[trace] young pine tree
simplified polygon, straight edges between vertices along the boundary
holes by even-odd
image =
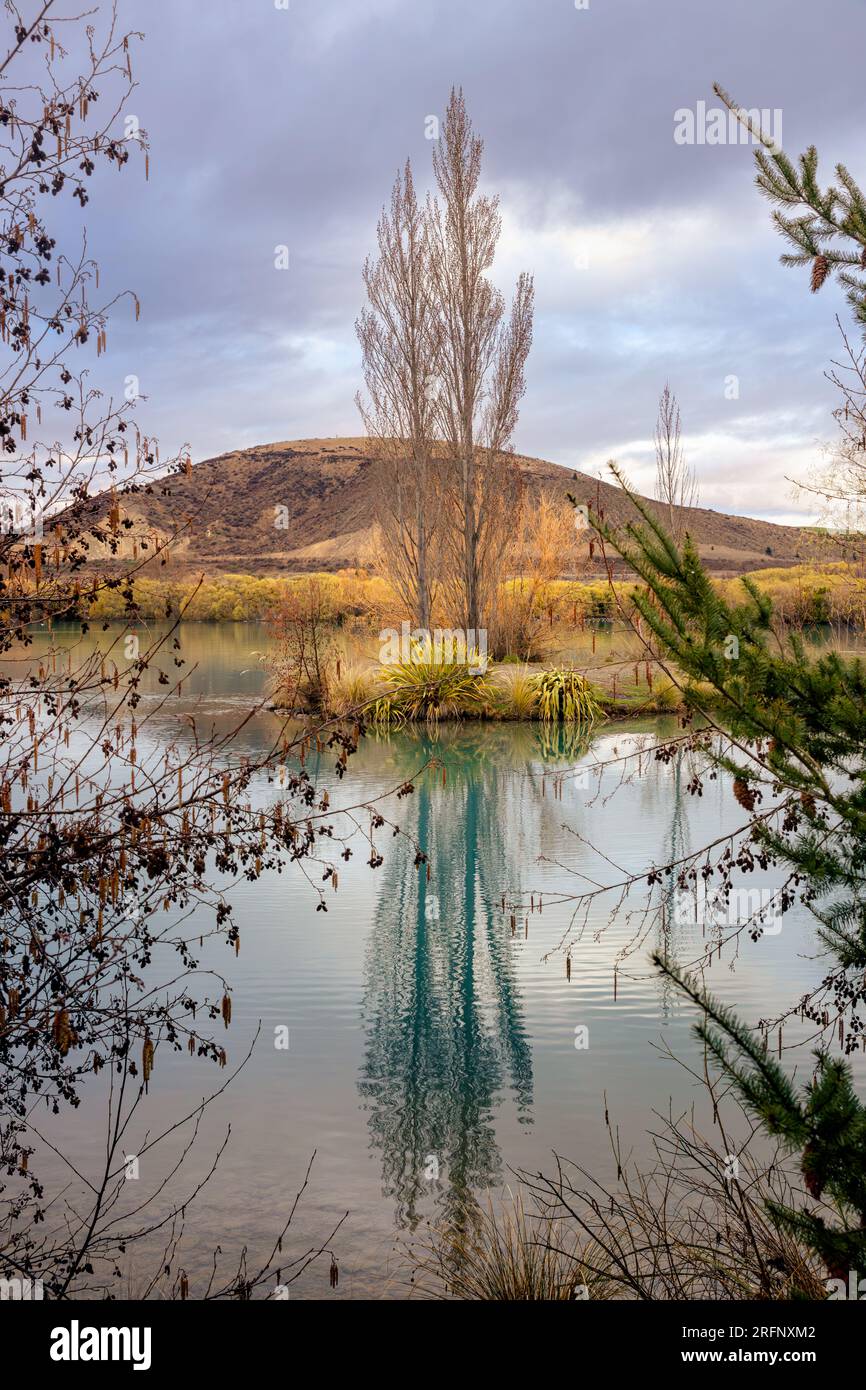
[[[818,922],[818,936],[833,963],[824,984],[846,1055],[863,1045],[866,1033],[861,1012],[866,1002],[866,665],[830,652],[813,657],[794,634],[780,642],[771,631],[771,604],[755,583],[745,578],[743,602],[729,605],[712,584],[688,535],[680,547],[619,477],[641,519],[618,532],[596,519],[602,539],[626,559],[647,588],[634,601],[662,653],[684,676],[686,702],[697,712],[706,708],[708,685],[734,751],[718,759],[734,777],[734,795],[752,813],[765,791],[783,801],[778,817],[752,816],[749,833],[755,855],[785,863]],[[796,1087],[751,1030],[667,959],[657,955],[655,963],[704,1013],[696,1031],[747,1107],[799,1160],[807,1196],[801,1207],[771,1206],[772,1217],[818,1256],[834,1279],[866,1275],[866,1109],[856,1093],[849,1063],[819,1048],[811,1081]],[[756,153],[758,186],[775,205],[774,222],[795,250],[781,258],[786,265],[810,265],[813,292],[834,274],[846,289],[855,316],[866,329],[866,252],[866,200],[845,166],[837,165],[838,185],[822,190],[817,181],[817,153],[812,146],[795,164],[765,139]],[[826,1030],[830,1011],[804,1003],[803,1014]],[[731,99],[717,86],[719,97],[739,113]]]

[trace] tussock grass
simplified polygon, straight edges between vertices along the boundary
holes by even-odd
[[[538,693],[536,677],[525,666],[497,673],[500,677],[497,689],[497,712],[502,718],[517,720],[530,720],[537,716],[538,700]]]
[[[434,722],[441,718],[490,713],[495,697],[493,686],[486,673],[473,671],[472,653],[466,662],[437,662],[423,659],[421,652],[414,652],[416,659],[379,667],[379,677],[382,693],[373,706],[372,716],[375,723],[386,724],[420,721]]]
[[[624,1154],[618,1132],[605,1117],[618,1178],[608,1186],[576,1164],[558,1158],[555,1175],[528,1179],[525,1186],[545,1220],[564,1222],[578,1243],[583,1268],[604,1278],[610,1296],[625,1299],[666,1300],[824,1300],[827,1274],[813,1254],[798,1243],[774,1216],[774,1210],[808,1201],[801,1176],[779,1148],[769,1149],[761,1126],[745,1112],[725,1082],[691,1073],[705,1087],[715,1120],[706,1134],[692,1112],[660,1115],[661,1127],[650,1135],[654,1157],[644,1166]],[[729,1130],[725,1111],[737,1130]]]
[[[601,1272],[588,1270],[583,1264],[577,1237],[564,1222],[548,1218],[534,1209],[527,1212],[522,1194],[507,1191],[498,1205],[489,1196],[485,1206],[475,1205],[464,1210],[459,1221],[443,1229],[423,1251],[415,1273],[415,1291],[424,1297],[470,1301],[574,1301],[609,1297],[613,1287]]]
[[[747,1125],[745,1141],[736,1142],[718,1115],[714,1136],[702,1134],[691,1114],[662,1116],[662,1128],[650,1136],[655,1157],[643,1168],[623,1153],[618,1133],[607,1123],[618,1179],[608,1186],[576,1164],[558,1157],[552,1177],[523,1175],[521,1188],[497,1205],[467,1209],[456,1222],[435,1232],[416,1260],[414,1284],[421,1296],[491,1301],[558,1300],[825,1300],[827,1271],[773,1219],[772,1204],[797,1201],[797,1175],[790,1173],[780,1152],[753,1152],[752,1144],[764,1138],[738,1105],[738,1119]]]
[[[329,713],[341,716],[356,712],[362,713],[378,698],[378,684],[375,673],[356,662],[341,662],[339,673],[334,675],[330,681],[328,695]]]

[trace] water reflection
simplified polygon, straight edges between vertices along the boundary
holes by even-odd
[[[664,855],[665,863],[681,864],[691,849],[687,801],[685,786],[695,761],[680,747],[674,755],[669,770],[670,817]],[[665,956],[678,959],[678,947],[676,928],[677,875],[667,875],[661,890],[661,909],[655,949]],[[676,1007],[676,987],[667,975],[656,975],[656,982],[660,1018],[667,1020],[673,1017]]]
[[[500,906],[504,884],[520,894],[526,801],[542,796],[539,777],[521,777],[497,755],[489,730],[395,736],[389,749],[406,775],[428,756],[438,758],[443,772],[420,781],[413,798],[411,830],[428,856],[428,870],[414,868],[411,845],[395,841],[387,862],[366,955],[364,1009],[365,1055],[359,1084],[372,1144],[381,1154],[384,1194],[395,1201],[397,1225],[411,1228],[418,1222],[422,1204],[432,1197],[437,1218],[455,1219],[471,1195],[498,1182],[501,1167],[495,1127],[495,1111],[509,1096],[522,1124],[532,1124],[533,1078],[531,1050],[515,968],[518,943]],[[524,758],[527,771],[586,747],[571,731],[551,735],[537,727],[526,731]],[[513,746],[515,730],[504,735]]]
[[[372,872],[361,849],[340,870],[340,886],[321,915],[303,874],[272,874],[230,890],[243,938],[239,957],[221,947],[202,962],[228,975],[234,1019],[226,1037],[232,1064],[243,1056],[262,1020],[263,1034],[248,1065],[215,1107],[201,1145],[202,1177],[231,1124],[232,1142],[202,1200],[190,1208],[188,1259],[202,1270],[229,1232],[266,1250],[315,1148],[314,1178],[301,1206],[298,1239],[309,1245],[348,1208],[352,1214],[340,1237],[340,1296],[381,1296],[395,1227],[450,1217],[462,1201],[497,1189],[514,1169],[551,1171],[552,1150],[615,1182],[603,1120],[606,1106],[636,1158],[651,1164],[655,1110],[686,1110],[697,1099],[690,1072],[664,1062],[662,1043],[697,1071],[704,1060],[690,1033],[692,1014],[649,966],[656,919],[644,933],[642,887],[617,910],[618,893],[601,897],[575,921],[569,895],[680,856],[737,829],[743,818],[725,773],[694,797],[690,755],[656,762],[655,741],[681,734],[676,718],[600,725],[586,762],[610,764],[582,781],[573,774],[586,749],[576,731],[515,724],[443,726],[438,740],[423,731],[364,738],[343,783],[333,777],[333,757],[312,747],[306,764],[330,791],[333,805],[368,805],[417,771],[432,752],[446,768],[419,780],[414,796],[384,808],[421,841],[431,857],[430,878],[413,866],[413,849],[384,829],[377,835],[385,865]],[[260,629],[200,624],[184,632],[185,691],[145,725],[152,745],[190,737],[189,716],[226,734],[266,679],[257,655],[268,639]],[[817,982],[813,921],[800,905],[785,917],[783,932],[716,957],[706,979],[718,996],[751,1022],[787,1008]],[[50,1136],[81,1172],[97,1171],[103,1154],[103,1095],[96,1078],[81,1109],[57,1116]],[[157,1132],[199,1101],[204,1083],[196,1061],[167,1055],[140,1121]],[[676,920],[670,896],[664,937],[677,960],[692,961],[706,945],[701,926]],[[260,755],[280,725],[266,714],[234,743],[234,752]],[[520,917],[513,937],[501,895],[511,900],[544,897],[544,912],[530,915],[528,941]],[[274,1024],[291,1025],[291,1051],[278,1053],[267,1041]],[[320,1271],[313,1267],[293,1295],[322,1297]],[[589,1028],[590,1049],[574,1047],[577,1025]],[[575,942],[569,976],[561,948],[565,937]],[[279,794],[272,783],[255,788],[264,803]],[[645,748],[639,771],[622,758]],[[141,711],[157,709],[148,691]],[[770,871],[757,882],[778,885]]]

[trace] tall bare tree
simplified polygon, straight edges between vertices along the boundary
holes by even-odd
[[[681,421],[678,401],[667,382],[660,398],[654,439],[656,463],[656,497],[667,509],[667,525],[671,534],[679,540],[684,530],[684,520],[676,509],[697,506],[699,498],[697,478],[687,463],[681,441]]]
[[[534,290],[531,276],[520,274],[510,314],[506,317],[504,298],[487,277],[502,228],[497,198],[477,193],[484,142],[474,133],[461,89],[452,89],[440,140],[432,157],[439,198],[428,202],[431,274],[441,329],[437,358],[438,391],[434,403],[438,431],[444,442],[451,473],[449,493],[455,518],[454,589],[462,606],[466,628],[485,627],[493,611],[502,564],[514,517],[509,501],[517,489],[517,471],[506,464],[525,384],[524,369],[531,343]]]
[[[363,371],[369,399],[356,398],[369,435],[375,440],[378,463],[377,513],[390,576],[413,618],[423,627],[429,627],[435,586],[433,547],[435,542],[437,508],[431,491],[434,428],[435,368],[440,327],[432,294],[427,220],[417,201],[409,160],[393,186],[390,207],[383,210],[377,227],[378,258],[364,262],[363,277],[369,300],[355,326],[363,354]]]

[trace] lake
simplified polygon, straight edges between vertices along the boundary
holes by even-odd
[[[205,1173],[229,1126],[232,1135],[214,1176],[187,1211],[183,1261],[193,1280],[208,1266],[212,1248],[263,1250],[278,1232],[314,1150],[315,1163],[286,1251],[320,1241],[346,1211],[348,1215],[332,1244],[340,1265],[339,1287],[329,1289],[327,1260],[314,1265],[292,1289],[293,1297],[405,1297],[411,1272],[407,1250],[470,1195],[500,1192],[518,1170],[551,1171],[554,1151],[607,1178],[612,1165],[603,1120],[605,1106],[636,1155],[646,1152],[655,1112],[702,1103],[702,1092],[665,1051],[693,1064],[701,1058],[690,1032],[691,1013],[655,974],[647,960],[661,929],[641,916],[643,889],[616,912],[617,892],[601,895],[575,920],[574,894],[686,853],[739,827],[745,818],[724,776],[689,796],[693,758],[683,753],[665,766],[651,757],[657,742],[678,732],[675,719],[598,726],[589,744],[536,724],[443,724],[439,729],[371,734],[363,740],[342,783],[332,775],[333,754],[314,754],[306,763],[330,787],[333,808],[366,803],[418,775],[413,795],[382,806],[429,857],[429,874],[415,867],[413,845],[384,827],[375,837],[385,862],[371,869],[361,834],[323,913],[317,910],[317,875],[310,865],[239,885],[231,892],[242,934],[239,955],[223,945],[206,946],[203,963],[221,970],[232,990],[232,1023],[223,1036],[232,1070],[261,1029],[249,1062],[207,1113],[180,1192]],[[264,687],[267,634],[256,625],[188,625],[183,630],[183,653],[193,666],[183,693],[156,716],[146,736],[156,742],[184,736],[187,715],[223,731]],[[782,1012],[823,975],[809,913],[799,906],[783,917],[780,931],[724,949],[707,973],[708,984],[750,1022]],[[126,1153],[224,1081],[228,1073],[162,1048]],[[44,1130],[84,1171],[99,1160],[106,1100],[103,1078],[93,1078],[79,1111],[64,1114]],[[701,954],[703,926],[673,914],[665,928],[670,950],[684,964]],[[264,713],[243,731],[238,752],[264,749],[278,724]],[[786,1059],[809,1071],[808,1049],[790,1049],[799,1036],[794,1024],[785,1026]],[[781,882],[782,873],[744,877],[743,886],[769,888]],[[159,1179],[142,1160],[139,1190]],[[622,759],[644,749],[641,767]]]

